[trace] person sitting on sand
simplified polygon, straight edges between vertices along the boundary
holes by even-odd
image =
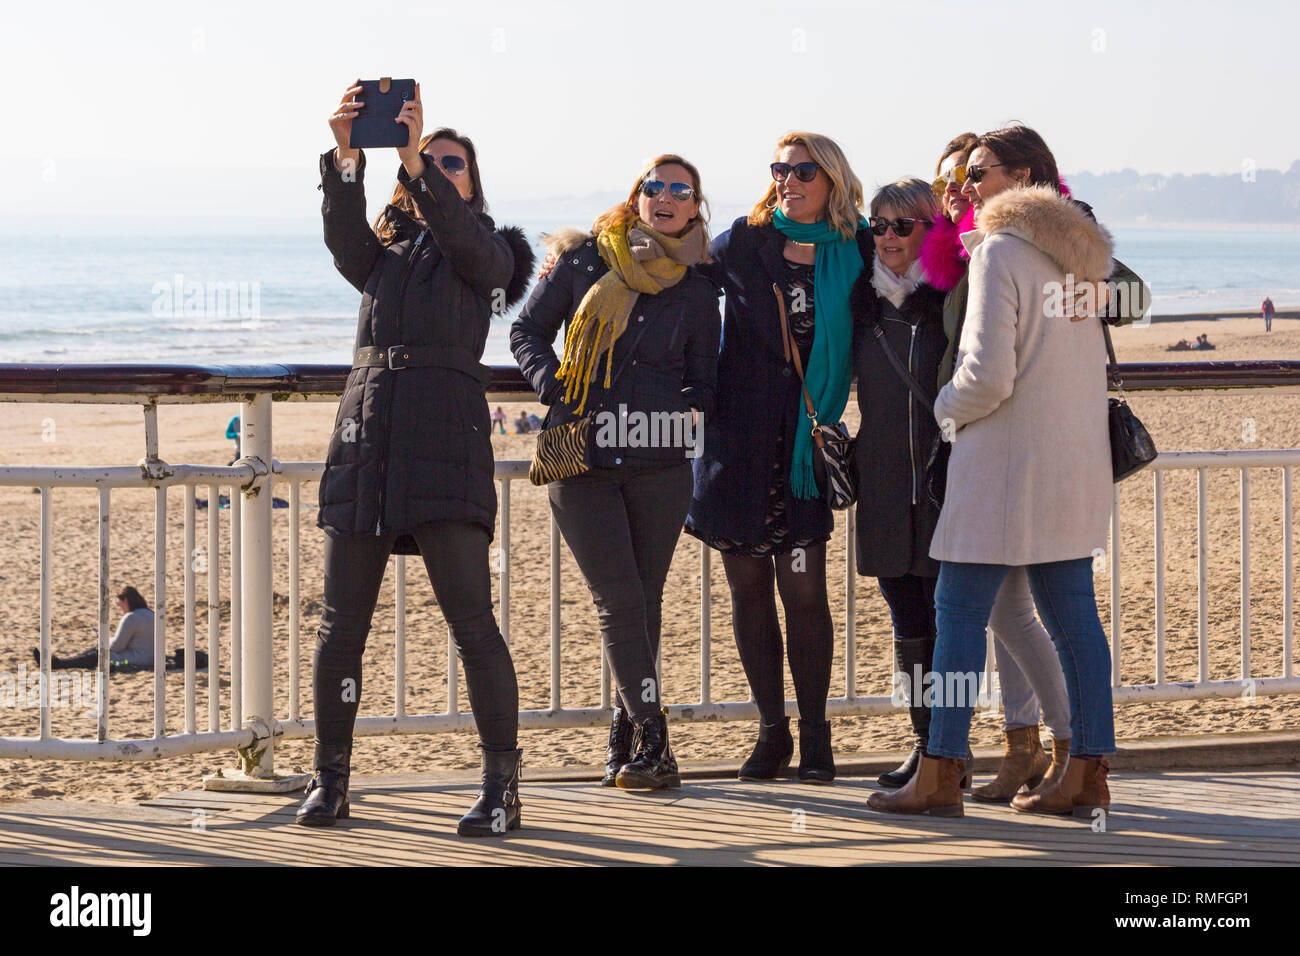
[[[1196,344],[1192,346],[1193,350],[1207,350],[1216,348],[1208,340],[1208,334],[1203,333],[1197,337]]]
[[[133,586],[126,586],[117,594],[118,608],[123,615],[109,647],[110,671],[117,672],[148,669],[154,667],[154,639],[155,623],[154,614],[138,591]],[[51,654],[50,669],[94,668],[98,667],[98,648],[94,648],[65,659]],[[39,666],[40,660],[40,649],[34,649],[33,654]]]
[[[1180,339],[1179,342],[1174,345],[1167,347],[1166,351],[1183,351],[1192,349],[1191,343],[1184,339]]]
[[[521,410],[518,417],[515,421],[515,434],[525,434],[531,432],[532,428],[528,414],[525,410]]]

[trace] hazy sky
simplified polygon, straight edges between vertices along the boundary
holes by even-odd
[[[316,157],[333,143],[325,120],[353,77],[413,77],[421,81],[427,127],[455,125],[478,142],[487,195],[498,213],[532,209],[540,199],[626,191],[642,160],[660,151],[679,151],[702,167],[705,192],[722,205],[752,200],[764,187],[773,141],[783,132],[802,127],[838,139],[868,189],[903,175],[931,175],[938,150],[954,134],[1018,119],[1041,131],[1064,170],[1135,168],[1143,172],[1236,172],[1248,159],[1262,168],[1285,168],[1300,155],[1300,125],[1295,120],[1297,8],[1291,3],[1110,2],[706,2],[675,3],[331,2],[309,3],[6,3],[0,18],[0,53],[10,92],[0,149],[0,215],[11,221],[37,213],[318,216]],[[367,196],[378,207],[391,187],[396,157],[388,151],[369,157],[382,171]]]

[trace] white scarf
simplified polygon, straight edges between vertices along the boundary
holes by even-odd
[[[925,277],[919,258],[910,265],[904,275],[899,277],[876,257],[871,282],[877,293],[892,303],[896,309],[900,309],[906,297],[924,281]]]

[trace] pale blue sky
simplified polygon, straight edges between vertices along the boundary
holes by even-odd
[[[964,3],[704,2],[624,5],[593,2],[322,3],[7,3],[0,17],[0,53],[10,92],[0,149],[0,215],[11,220],[38,213],[317,216],[316,156],[333,143],[325,119],[353,77],[413,77],[421,81],[427,125],[458,126],[478,143],[488,198],[503,216],[546,199],[625,191],[643,159],[659,151],[679,151],[702,167],[706,192],[722,205],[748,201],[762,190],[775,137],[800,127],[839,139],[867,188],[907,174],[930,176],[938,150],[952,135],[1020,119],[1042,132],[1064,170],[1135,168],[1144,172],[1236,172],[1247,159],[1264,168],[1285,168],[1300,155],[1300,125],[1294,120],[1296,7],[1285,3],[979,2]],[[390,152],[370,158],[385,171],[368,192],[373,206],[385,199],[397,161]]]

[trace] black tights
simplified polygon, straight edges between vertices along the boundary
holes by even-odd
[[[785,697],[781,631],[776,608],[777,589],[785,610],[787,636],[786,649],[801,719],[808,723],[823,723],[829,691],[834,635],[826,586],[825,543],[770,557],[722,556],[730,590],[734,631],[740,658],[764,724],[774,724],[783,717]]]
[[[437,599],[464,668],[470,703],[482,744],[486,750],[507,751],[517,747],[518,703],[516,676],[510,654],[492,612],[488,533],[483,527],[467,522],[436,522],[420,526],[413,532]],[[362,689],[362,659],[373,613],[396,534],[342,536],[326,535],[324,603],[314,662],[314,698],[318,769],[344,769],[320,764],[328,755],[349,752]]]

